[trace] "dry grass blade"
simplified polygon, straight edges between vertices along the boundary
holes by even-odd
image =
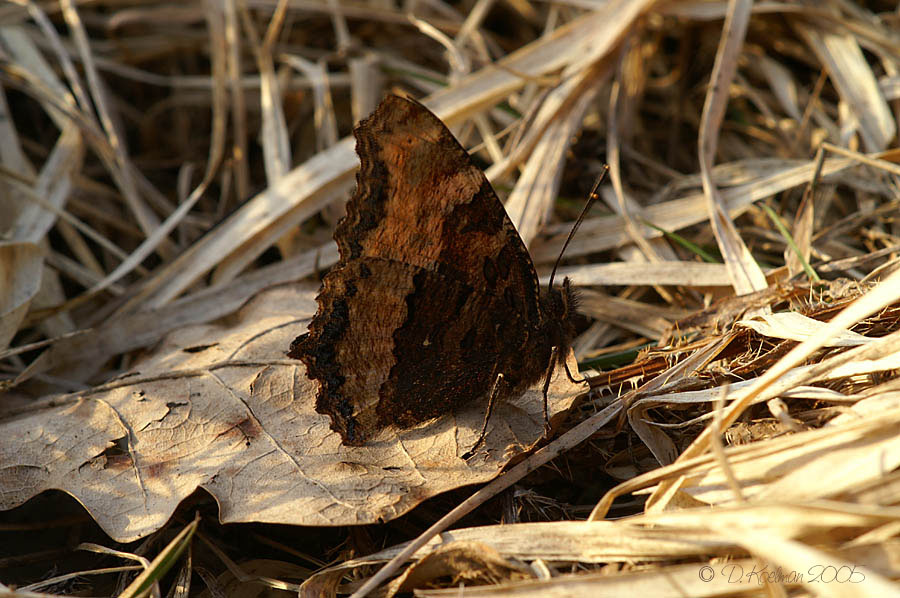
[[[585,89],[574,86],[575,97],[566,98],[567,103],[572,103],[573,107],[564,114],[558,114],[557,119],[548,125],[541,138],[532,151],[513,190],[508,197],[506,204],[507,211],[523,240],[527,245],[537,235],[546,220],[546,216],[558,191],[564,163],[572,138],[596,94],[599,81],[595,81],[592,86]]]
[[[711,173],[717,148],[719,131],[724,115],[731,83],[737,68],[737,58],[748,24],[752,3],[748,0],[730,0],[723,28],[723,33],[712,72],[709,90],[704,107],[703,118],[699,132],[701,175],[709,213],[709,219],[727,266],[732,284],[739,295],[763,289],[767,286],[764,276],[726,213]]]
[[[131,210],[145,233],[150,234],[158,227],[158,220],[139,196],[132,171],[133,167],[117,132],[105,89],[98,74],[85,30],[75,6],[70,0],[61,0],[62,13],[70,29],[86,73],[91,94],[89,99],[83,96],[80,98],[82,110],[89,114],[94,107],[99,115],[102,127],[113,153],[114,163],[110,163],[110,174],[116,179]]]
[[[871,152],[884,150],[896,133],[896,126],[894,118],[856,39],[852,35],[836,33],[817,29],[799,23],[795,26],[825,66],[829,74],[842,97],[849,105],[854,118],[858,124],[848,123],[852,128],[858,125],[862,140],[867,150]]]
[[[272,53],[272,43],[283,19],[286,3],[282,0],[279,4],[266,35],[266,41],[260,40],[250,16],[244,6],[240,12],[242,22],[253,47],[260,75],[261,137],[267,181],[270,184],[282,177],[288,171],[292,161],[285,118],[280,99],[282,94],[276,76]]]
[[[758,176],[752,177],[752,182],[733,184],[730,188],[719,191],[729,214],[738,215],[746,211],[752,203],[796,186],[809,183],[819,170],[814,160],[802,165],[784,164],[777,166],[770,164],[764,166]],[[655,204],[644,210],[643,216],[650,222],[657,223],[667,231],[675,231],[705,221],[708,216],[705,197],[702,193],[691,193],[678,198]],[[590,218],[583,223],[583,236],[574,240],[569,249],[569,255],[578,256],[626,245],[631,240],[624,231],[625,223],[621,216]],[[563,223],[549,229],[558,235],[552,240],[535,248],[534,254],[538,261],[552,261],[561,247],[566,231],[571,228],[571,223]],[[855,163],[842,159],[830,159],[822,166],[821,174],[830,176],[850,168]],[[735,179],[755,170],[752,164],[734,164],[737,174],[727,178]],[[660,231],[649,226],[643,228],[644,235],[651,238],[663,236]],[[720,185],[728,183],[728,179],[719,181]]]
[[[724,265],[693,262],[661,262],[656,264],[642,263],[632,264],[618,263],[563,267],[558,270],[558,275],[568,277],[578,286],[605,285],[681,285],[694,287],[699,286],[704,287],[730,285],[726,277],[728,270]]]
[[[199,523],[199,518],[196,518],[176,535],[153,560],[141,574],[120,594],[120,598],[135,598],[147,595],[151,587],[158,583],[161,579],[189,547]]]

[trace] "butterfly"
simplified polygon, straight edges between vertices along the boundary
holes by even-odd
[[[363,445],[384,427],[407,428],[437,417],[479,399],[488,401],[485,427],[494,401],[517,396],[546,376],[567,356],[574,335],[575,295],[568,279],[560,286],[541,289],[530,254],[489,182],[445,125],[419,102],[390,95],[354,129],[361,166],[357,175],[357,187],[334,233],[341,260],[325,276],[317,299],[318,309],[306,332],[292,342],[288,356],[302,360],[310,378],[319,382],[315,410],[331,419],[331,427],[348,447]]]

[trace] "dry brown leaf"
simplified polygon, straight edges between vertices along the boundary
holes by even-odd
[[[101,368],[103,363],[115,355],[150,346],[171,331],[187,326],[211,321],[233,313],[257,293],[269,287],[301,279],[323,268],[333,265],[338,259],[337,246],[331,241],[327,246],[251,272],[225,284],[214,285],[185,296],[157,310],[139,312],[135,314],[106,321],[94,328],[80,331],[76,334],[55,340],[50,347],[29,365],[13,382],[18,384],[42,372],[52,371],[54,375],[74,381],[86,381]]]
[[[460,486],[488,481],[513,457],[536,444],[543,434],[544,422],[540,385],[516,400],[496,406],[483,447],[466,462],[460,457],[474,445],[482,426],[485,404],[477,404],[408,430],[383,430],[365,447],[344,447],[326,417],[313,410],[315,386],[306,376],[301,362],[283,357],[292,339],[306,329],[304,319],[314,310],[314,289],[295,285],[276,288],[259,295],[237,314],[232,325],[196,325],[170,334],[152,354],[116,381],[80,394],[51,398],[0,420],[0,509],[9,509],[50,488],[60,489],[76,497],[112,538],[130,541],[160,529],[182,499],[201,487],[217,498],[222,522],[252,521],[324,526],[371,523],[395,518],[433,495]],[[563,367],[553,375],[549,399],[550,418],[565,411],[587,385],[571,383]],[[578,371],[570,358],[569,370]]]

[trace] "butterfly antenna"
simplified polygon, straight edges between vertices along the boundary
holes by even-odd
[[[561,262],[563,256],[569,244],[585,217],[589,209],[599,197],[597,191],[601,183],[604,179],[609,169],[609,165],[604,165],[603,171],[598,176],[594,184],[587,200],[581,212],[569,233],[551,272],[549,283],[549,289],[553,289],[553,282],[558,268]]]

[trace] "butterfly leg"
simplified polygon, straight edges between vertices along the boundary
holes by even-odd
[[[559,352],[559,348],[555,345],[551,350],[551,354],[547,368],[544,377],[544,383],[542,396],[543,398],[543,410],[545,434],[550,432],[550,428],[548,404],[548,394],[552,375],[556,365]]]
[[[482,429],[478,438],[470,450],[461,456],[465,460],[471,457],[484,440],[486,436],[488,423],[492,413],[495,402],[499,393],[500,385],[504,378],[503,373],[498,373],[496,377],[489,396],[488,404],[483,423]]]

